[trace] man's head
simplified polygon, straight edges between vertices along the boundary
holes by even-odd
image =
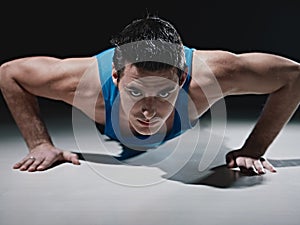
[[[138,68],[150,71],[157,71],[165,69],[170,69],[174,67],[178,69],[179,78],[185,69],[185,60],[183,44],[179,35],[173,25],[168,22],[157,17],[151,17],[149,16],[145,18],[134,20],[131,24],[127,25],[118,35],[111,39],[111,43],[116,47],[113,58],[113,63],[119,77],[121,76],[126,64],[133,64]]]
[[[121,106],[129,121],[131,127],[137,132],[144,135],[150,135],[159,131],[163,126],[168,118],[172,115],[180,87],[183,85],[186,75],[186,69],[184,49],[181,39],[175,28],[168,22],[156,17],[148,17],[136,20],[124,28],[122,32],[111,40],[111,43],[115,45],[115,50],[113,58],[113,80],[120,90]]]

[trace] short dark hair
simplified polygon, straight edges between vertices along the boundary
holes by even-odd
[[[179,79],[186,66],[185,62],[184,47],[180,36],[174,27],[171,23],[162,19],[157,16],[149,16],[149,15],[144,18],[135,20],[124,28],[120,33],[112,38],[110,42],[115,46],[115,49],[113,58],[113,62],[119,77],[124,70],[126,63],[130,63],[134,65],[138,68],[150,71],[156,71],[175,68],[176,66]]]

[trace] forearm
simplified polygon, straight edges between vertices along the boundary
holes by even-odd
[[[28,92],[19,85],[14,79],[10,78],[3,78],[2,81],[1,90],[8,107],[21,133],[24,138],[29,149],[32,149],[39,145],[45,143],[52,144],[50,137],[44,124],[40,117],[39,107],[38,102],[36,97]]]
[[[252,157],[257,158],[263,155],[274,140],[278,135],[285,125],[290,119],[299,105],[300,97],[300,77],[296,81],[283,87],[279,90],[275,92],[270,94],[265,105],[258,121],[245,143],[242,149],[246,154]]]

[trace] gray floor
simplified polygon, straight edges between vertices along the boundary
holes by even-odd
[[[227,169],[224,165],[224,156],[228,151],[241,145],[253,126],[253,122],[239,122],[229,121],[224,132],[222,125],[218,125],[211,130],[211,126],[200,124],[194,129],[156,149],[122,162],[110,156],[117,155],[123,150],[117,143],[111,142],[102,137],[94,139],[95,132],[82,125],[82,129],[75,128],[74,133],[71,127],[49,122],[49,129],[55,142],[58,147],[76,152],[82,156],[81,165],[77,166],[66,163],[42,172],[30,173],[13,170],[12,165],[24,156],[27,151],[26,147],[15,125],[2,125],[0,129],[0,169],[1,173],[0,196],[0,225],[31,224],[42,225],[83,224],[92,225],[96,224],[115,225],[170,224],[174,225],[191,224],[229,224],[233,225],[260,224],[299,224],[300,218],[299,210],[300,206],[300,159],[299,144],[300,124],[295,122],[287,125],[269,149],[267,157],[277,168],[278,172],[274,174],[268,173],[262,176],[242,176],[239,171]]]

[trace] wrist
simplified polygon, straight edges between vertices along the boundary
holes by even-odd
[[[53,142],[47,141],[40,141],[38,142],[33,143],[29,146],[29,150],[31,151],[39,148],[49,148],[54,147],[52,143]]]
[[[264,145],[261,145],[257,143],[250,143],[246,142],[241,149],[241,153],[245,156],[258,159],[265,154],[265,153],[267,149]]]

